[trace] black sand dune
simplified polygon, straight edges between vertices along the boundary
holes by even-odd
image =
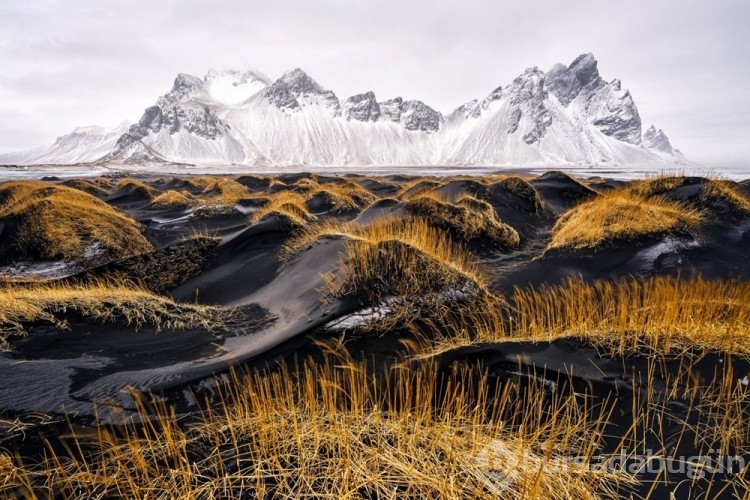
[[[615,237],[593,248],[547,248],[559,216],[587,201],[627,186],[623,182],[597,178],[588,184],[556,171],[531,179],[511,178],[497,181],[420,179],[398,176],[380,179],[360,176],[329,177],[306,173],[285,174],[275,178],[248,175],[235,179],[248,193],[225,211],[206,213],[196,209],[202,199],[223,194],[204,190],[185,179],[145,179],[134,182],[64,182],[69,187],[89,193],[137,221],[154,250],[90,266],[63,279],[72,283],[125,276],[154,292],[181,301],[226,308],[226,327],[213,332],[198,327],[177,331],[109,322],[102,324],[72,313],[61,312],[69,327],[65,331],[46,323],[29,323],[26,337],[11,337],[8,351],[0,354],[0,413],[11,418],[31,412],[53,414],[70,413],[79,424],[91,424],[97,406],[100,419],[115,421],[136,409],[129,389],[163,395],[185,412],[195,411],[194,392],[233,367],[262,371],[282,361],[292,364],[308,357],[322,361],[325,356],[319,344],[339,336],[352,359],[366,358],[378,376],[404,361],[409,330],[390,331],[378,336],[349,336],[350,331],[324,328],[333,321],[375,306],[362,295],[333,298],[325,295],[327,273],[336,272],[347,245],[346,237],[321,237],[286,260],[281,254],[285,244],[301,233],[300,222],[276,212],[251,223],[250,215],[275,195],[289,191],[304,193],[301,182],[312,181],[322,186],[355,181],[378,199],[367,207],[340,211],[318,193],[305,201],[312,223],[328,218],[368,226],[384,218],[406,218],[410,200],[420,192],[431,193],[451,204],[467,194],[490,204],[498,219],[518,232],[521,243],[512,248],[465,240],[458,243],[476,253],[493,294],[510,295],[515,287],[554,285],[578,275],[586,282],[632,276],[702,276],[707,279],[750,279],[750,213],[730,199],[704,197],[705,180],[689,177],[655,195],[701,210],[703,221],[698,229],[633,237]],[[681,434],[685,421],[711,421],[696,402],[668,396],[671,375],[690,365],[690,378],[710,389],[723,378],[740,379],[750,374],[748,359],[711,352],[669,357],[656,364],[649,355],[608,356],[580,341],[562,340],[550,342],[507,342],[450,349],[430,358],[447,379],[462,369],[483,371],[490,392],[507,384],[542,384],[551,397],[560,392],[581,393],[593,403],[614,403],[613,418],[606,425],[605,449],[615,450],[625,422],[631,422],[644,398],[643,377],[657,366],[648,385],[650,402],[668,406],[670,417],[647,444],[655,449],[688,452],[695,436]],[[190,193],[193,207],[159,207],[151,203],[156,196],[170,190]],[[21,260],[6,221],[0,220],[0,261]],[[693,495],[725,483],[706,480],[693,485]],[[668,495],[681,478],[653,487],[657,495]],[[651,485],[633,488],[635,494],[646,495]]]
[[[103,198],[145,225],[145,234],[161,248],[152,254],[102,266],[78,277],[126,274],[178,299],[228,307],[249,308],[248,326],[242,334],[162,332],[156,335],[146,329],[134,334],[128,326],[71,323],[71,331],[48,343],[36,338],[55,337],[50,327],[33,328],[29,337],[13,343],[13,353],[0,356],[0,373],[8,380],[19,381],[0,388],[0,408],[15,411],[58,411],[61,402],[81,413],[91,412],[93,401],[113,398],[123,403],[128,399],[123,391],[128,385],[144,391],[157,391],[200,380],[249,360],[262,366],[264,352],[296,336],[302,336],[329,321],[365,306],[354,301],[321,303],[322,274],[336,270],[344,240],[324,239],[285,262],[279,252],[296,230],[286,220],[271,216],[251,225],[242,214],[208,218],[196,216],[190,209],[153,209],[148,205],[156,193],[171,189],[184,189],[195,195],[201,191],[182,178],[149,183],[128,182]],[[493,288],[503,292],[518,286],[559,283],[571,276],[580,275],[589,280],[636,275],[699,273],[707,277],[747,278],[750,274],[750,218],[736,216],[726,220],[721,206],[712,208],[711,222],[695,235],[668,235],[610,242],[604,248],[544,251],[556,214],[597,195],[595,190],[560,172],[550,172],[528,182],[518,179],[487,184],[465,180],[445,182],[431,179],[411,182],[409,178],[371,179],[360,180],[364,186],[380,194],[392,195],[400,184],[411,183],[406,195],[431,188],[448,201],[466,193],[488,201],[501,219],[523,234],[520,249],[483,253]],[[343,217],[367,225],[385,216],[400,217],[407,213],[403,202],[386,197],[360,212]],[[686,179],[683,185],[666,193],[669,198],[696,202],[701,179]],[[237,181],[248,187],[248,196],[268,196],[271,179],[246,175]],[[280,175],[277,180],[288,186],[307,178],[323,184],[343,180],[304,173]],[[206,230],[220,239],[200,245],[180,244],[178,240],[196,230]],[[40,390],[18,396],[20,381],[32,379],[42,372],[46,374]],[[148,279],[189,260],[193,265],[181,271],[171,281]],[[174,358],[151,355],[172,350],[181,353]],[[594,184],[613,188],[621,183],[599,180]]]

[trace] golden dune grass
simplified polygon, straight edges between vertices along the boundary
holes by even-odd
[[[626,186],[603,193],[600,197],[576,206],[561,217],[553,229],[553,237],[548,248],[579,248],[596,247],[615,239],[688,231],[695,229],[706,219],[713,205],[723,205],[736,212],[750,214],[750,200],[738,188],[736,184],[730,181],[714,179],[704,179],[698,198],[681,202],[669,200],[665,196],[670,192],[686,184],[688,177],[666,175],[632,182]]]
[[[188,192],[184,192],[175,190],[167,190],[154,197],[151,201],[151,206],[158,208],[187,208],[193,206],[195,202],[195,198]]]
[[[310,213],[306,203],[306,199],[301,195],[293,191],[285,190],[269,195],[268,195],[266,204],[250,214],[249,219],[251,223],[257,222],[269,215],[277,215],[288,219],[297,225],[302,226],[317,218]]]
[[[209,212],[218,212],[230,210],[240,201],[252,197],[247,187],[233,179],[222,177],[204,177],[193,177],[187,181],[195,186],[202,187],[203,191],[196,197],[197,202],[201,205],[202,209]]]
[[[485,278],[472,254],[453,242],[445,232],[436,229],[424,220],[398,217],[381,219],[368,226],[347,225],[348,234],[322,234],[318,236],[341,236],[347,239],[344,253],[340,258],[337,271],[324,275],[328,286],[322,291],[326,297],[359,296],[368,305],[383,310],[384,314],[375,321],[362,326],[362,330],[382,333],[410,325],[425,315],[452,308],[454,304],[467,298],[488,297]]]
[[[149,197],[154,196],[157,191],[151,186],[140,180],[131,178],[123,178],[115,184],[112,190],[113,193],[117,191],[122,189],[126,189],[132,192],[140,192],[145,194],[149,196]]]
[[[180,329],[196,327],[211,329],[220,326],[218,310],[211,307],[177,303],[166,297],[156,295],[127,281],[106,282],[102,281],[90,281],[84,284],[53,282],[7,283],[0,286],[0,346],[7,346],[8,335],[23,335],[28,324],[35,322],[46,322],[64,329],[66,325],[60,318],[65,312],[74,312],[98,322],[115,322],[130,325],[137,329],[147,324],[153,325],[158,329]]]
[[[422,177],[404,183],[396,195],[396,198],[402,201],[408,201],[421,195],[426,195],[433,192],[445,184],[445,182],[437,180],[433,178],[426,177]]]
[[[567,212],[558,220],[553,229],[553,235],[547,249],[564,248],[595,248],[617,239],[631,239],[643,236],[689,231],[698,227],[703,219],[698,212],[679,203],[655,196],[648,197],[626,188],[608,191],[596,198],[578,205]]]
[[[750,214],[750,200],[745,194],[740,191],[735,183],[731,181],[721,180],[709,180],[704,186],[701,193],[701,202],[708,203],[722,201],[732,209],[746,214]]]
[[[336,212],[342,212],[364,208],[377,200],[376,196],[355,182],[349,181],[341,183],[328,183],[312,187],[307,190],[306,198],[308,201],[315,197],[322,197],[325,202],[335,206]]]
[[[486,281],[473,255],[461,246],[453,242],[445,232],[437,229],[422,218],[400,217],[379,218],[367,226],[352,222],[343,224],[334,220],[326,220],[303,229],[297,237],[289,241],[282,252],[284,258],[290,258],[303,248],[313,244],[321,238],[342,238],[346,240],[346,246],[337,270],[326,275],[327,287],[323,291],[326,296],[341,297],[348,295],[365,296],[369,305],[386,308],[389,312],[372,327],[381,332],[400,326],[404,326],[417,319],[428,310],[442,309],[466,296],[487,296]]]
[[[502,187],[524,199],[529,200],[536,214],[544,209],[544,203],[541,199],[537,191],[528,181],[521,177],[517,176],[510,176],[497,180],[496,185]]]
[[[644,351],[672,355],[691,349],[722,352],[750,357],[750,283],[732,280],[708,280],[696,275],[688,278],[658,276],[646,278],[632,278],[588,283],[579,278],[571,278],[561,285],[517,288],[507,296],[507,303],[495,300],[478,299],[457,304],[448,314],[438,311],[413,324],[415,331],[428,330],[432,333],[417,350],[440,351],[481,342],[501,342],[510,340],[548,341],[564,338],[576,338],[599,345],[619,354]]]
[[[512,327],[514,335],[542,340],[568,336],[580,336],[585,339],[598,340],[617,346],[619,351],[638,351],[643,345],[663,353],[692,348],[721,351],[750,356],[750,282],[711,280],[695,277],[685,279],[669,277],[654,277],[644,279],[625,279],[614,282],[600,281],[588,284],[579,279],[571,279],[563,285],[555,287],[543,286],[535,290],[516,290],[512,299],[516,312]]]
[[[485,282],[478,274],[476,260],[472,255],[459,245],[455,244],[444,232],[437,229],[421,218],[403,217],[394,216],[380,218],[365,226],[352,221],[344,223],[335,220],[327,219],[306,228],[296,237],[286,244],[282,253],[287,259],[303,249],[323,237],[341,237],[351,240],[354,245],[358,242],[376,246],[388,242],[398,242],[410,247],[442,263],[446,266],[471,277],[478,282]]]
[[[488,241],[492,244],[502,248],[517,248],[520,243],[520,237],[516,230],[503,222],[498,218],[494,209],[489,203],[467,195],[461,196],[455,203],[451,203],[433,194],[416,196],[406,203],[406,208],[412,215],[424,217],[437,226],[451,231],[466,240],[480,239]]]
[[[16,246],[27,258],[50,259],[80,259],[88,248],[97,243],[112,256],[119,257],[152,250],[152,246],[141,233],[139,225],[126,215],[91,195],[73,188],[33,181],[19,181],[0,184],[0,218],[8,219],[16,225],[17,235]]]
[[[582,465],[562,468],[544,467],[545,460],[568,454],[591,457],[596,449],[605,413],[601,408],[582,412],[573,399],[559,398],[555,403],[556,417],[550,420],[547,405],[539,404],[544,388],[507,385],[499,395],[481,390],[481,376],[464,374],[440,396],[435,390],[440,384],[434,367],[396,371],[389,386],[378,388],[363,365],[331,361],[322,366],[306,365],[300,380],[285,370],[275,374],[236,376],[221,389],[222,405],[204,413],[200,422],[186,428],[179,423],[173,409],[156,403],[157,420],[142,419],[146,424],[141,431],[128,427],[72,436],[72,449],[91,450],[87,460],[50,454],[40,467],[30,467],[26,477],[44,479],[49,488],[46,492],[69,498],[93,498],[114,495],[129,498],[308,498],[324,496],[330,498],[498,498],[479,466],[488,462],[492,470],[512,474],[513,480],[504,492],[504,498],[589,499],[607,498],[617,484],[633,482],[629,475],[618,473],[591,473]],[[523,421],[510,427],[502,416],[524,414]],[[511,468],[512,464],[521,459],[539,467]],[[480,387],[476,394],[468,394],[464,387]],[[144,403],[140,402],[141,413],[147,414]]]
[[[94,196],[100,197],[105,196],[111,192],[111,186],[98,182],[86,179],[69,179],[61,184],[65,186],[83,191]]]
[[[354,289],[369,283],[385,281],[395,294],[402,296],[423,293],[461,285],[466,282],[484,286],[484,280],[474,259],[460,247],[456,245],[442,233],[419,219],[413,220],[405,220],[368,227],[371,231],[347,242],[347,254],[340,267],[345,278],[335,288],[342,293],[349,284]]]
[[[196,195],[186,190],[168,190],[154,196],[151,201],[151,206],[158,208],[192,208],[197,209],[197,215],[208,216],[219,215],[232,212],[237,204],[242,200],[253,198],[247,187],[232,179],[221,177],[200,176],[188,179],[187,183],[191,186],[203,190]]]

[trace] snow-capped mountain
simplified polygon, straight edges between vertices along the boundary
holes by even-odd
[[[605,81],[600,75],[593,54],[582,54],[568,66],[557,64],[546,73],[535,67],[526,70],[507,86],[495,88],[487,97],[468,102],[446,116],[420,101],[397,98],[378,100],[372,90],[342,99],[297,68],[272,81],[258,72],[210,71],[203,79],[185,74],[178,75],[171,90],[146,109],[140,120],[126,131],[100,161],[129,163],[170,162],[209,164],[416,165],[473,165],[660,164],[684,161],[684,157],[670,145],[663,132],[649,129],[642,138],[641,119],[631,94],[617,80]]]
[[[661,129],[657,130],[655,126],[651,125],[643,135],[642,145],[647,148],[652,152],[663,158],[682,160],[686,161],[684,156],[680,150],[673,147],[669,139]]]
[[[49,147],[41,147],[27,151],[0,155],[0,164],[17,164],[21,165],[42,164],[72,164],[90,162],[97,160],[112,151],[119,138],[129,129],[130,123],[126,121],[112,127],[88,126],[75,128],[71,133],[58,137],[53,145]]]

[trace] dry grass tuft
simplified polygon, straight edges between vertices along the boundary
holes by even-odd
[[[250,214],[250,222],[255,223],[270,215],[275,215],[283,217],[289,220],[299,226],[305,226],[308,222],[316,219],[316,217],[310,213],[306,203],[306,199],[298,193],[292,191],[284,190],[270,195],[265,205]]]
[[[153,197],[150,205],[155,208],[192,208],[197,210],[195,215],[208,217],[233,213],[237,204],[242,201],[253,198],[246,186],[232,179],[220,177],[212,177],[203,176],[190,178],[186,182],[186,186],[200,190],[195,195],[188,190],[167,190]]]
[[[141,233],[139,225],[133,220],[94,196],[75,189],[42,182],[20,181],[0,184],[0,218],[8,220],[15,226],[16,247],[28,259],[78,259],[84,256],[87,249],[96,244],[111,256],[121,257],[151,250],[151,245]]]
[[[750,200],[739,188],[736,182],[719,179],[705,178],[707,179],[699,179],[700,185],[700,195],[691,200],[684,201],[696,210],[705,210],[717,205],[723,205],[731,210],[746,214],[750,213]],[[632,191],[647,197],[658,195],[665,195],[674,190],[696,181],[692,178],[681,176],[660,176],[650,179],[636,181],[630,184],[628,188]]]
[[[631,182],[625,189],[629,191],[645,197],[650,197],[664,194],[685,185],[688,180],[685,176],[660,175],[655,177]]]
[[[440,228],[447,230],[465,240],[477,240],[489,242],[493,246],[506,249],[517,248],[520,243],[520,237],[516,230],[498,219],[495,209],[488,203],[468,195],[459,198],[455,204],[440,199],[433,195],[415,197],[405,205],[408,212],[416,216],[424,217]]]
[[[409,201],[417,197],[429,194],[444,185],[446,183],[430,178],[418,178],[403,184],[403,185],[395,197],[402,201]]]
[[[151,206],[155,208],[171,208],[178,209],[191,207],[195,202],[195,200],[191,194],[180,191],[172,190],[167,190],[154,197],[151,202]]]
[[[156,195],[157,191],[151,186],[139,180],[131,178],[123,178],[115,184],[112,190],[113,193],[122,189],[131,193],[140,193],[150,198]]]
[[[554,234],[548,248],[559,248],[568,247],[577,248],[596,247],[618,238],[636,238],[640,236],[691,231],[697,228],[710,214],[730,212],[746,215],[750,214],[750,199],[731,181],[708,179],[698,179],[697,194],[693,196],[685,195],[684,199],[675,200],[667,198],[677,189],[697,183],[695,179],[681,176],[660,176],[652,179],[635,181],[624,187],[607,191],[595,199],[574,207],[559,219],[553,230]]]
[[[307,190],[306,200],[310,201],[314,198],[321,198],[326,204],[334,206],[335,212],[345,212],[364,208],[377,200],[376,196],[358,184],[350,181],[342,183],[329,183]]]
[[[526,180],[521,177],[515,176],[511,176],[498,180],[493,186],[499,186],[507,190],[525,200],[531,207],[534,213],[538,213],[544,211],[544,204],[537,190]]]
[[[723,180],[709,180],[703,187],[701,194],[701,203],[712,205],[710,204],[720,203],[727,206],[732,210],[740,212],[746,215],[750,213],[750,199],[740,190],[735,182]]]
[[[347,235],[350,239],[347,245],[347,255],[341,267],[344,278],[335,288],[343,293],[348,287],[355,288],[374,282],[389,283],[391,291],[400,296],[407,296],[444,288],[459,287],[468,281],[484,288],[485,282],[474,258],[462,247],[452,242],[445,233],[436,229],[422,219],[400,218],[383,218],[371,225],[363,227],[349,226],[356,229]]]
[[[329,220],[307,228],[284,248],[283,256],[289,258],[301,249],[326,236],[347,239],[345,253],[341,257],[337,272],[326,275],[327,287],[323,292],[329,297],[357,296],[366,305],[383,311],[375,324],[367,324],[361,329],[371,332],[385,332],[393,328],[406,326],[432,311],[450,309],[452,304],[470,297],[489,297],[484,277],[474,257],[461,246],[454,243],[445,232],[437,229],[424,220],[407,217],[389,217],[376,220],[366,227],[353,222],[343,224]]]
[[[595,248],[617,239],[632,239],[644,236],[687,231],[697,228],[702,219],[699,213],[676,202],[653,196],[648,197],[626,188],[609,191],[590,201],[578,205],[566,213],[558,220],[553,229],[553,237],[547,249],[562,248]]]
[[[111,186],[86,179],[70,179],[61,183],[61,185],[80,190],[97,197],[103,197],[109,194],[111,190]]]
[[[99,322],[118,322],[133,326],[137,329],[148,324],[160,329],[180,329],[200,327],[210,330],[219,326],[217,309],[211,307],[177,303],[168,298],[156,295],[128,281],[101,281],[91,280],[84,284],[60,282],[39,282],[24,284],[16,283],[6,284],[0,288],[0,345],[7,346],[7,338],[11,335],[24,335],[29,323],[46,322],[65,330],[64,314],[72,312]]]
[[[24,470],[16,464],[16,460],[4,451],[0,451],[0,495],[4,498],[34,498],[33,488],[28,472]]]

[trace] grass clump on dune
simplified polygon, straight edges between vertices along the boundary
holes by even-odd
[[[150,205],[154,208],[192,208],[197,209],[197,216],[211,216],[232,213],[238,203],[252,197],[247,187],[235,180],[226,178],[201,176],[188,179],[185,184],[189,189],[171,189],[158,194],[153,197]]]
[[[123,178],[115,184],[112,190],[112,194],[119,191],[124,191],[133,194],[139,194],[145,197],[151,198],[157,193],[156,189],[142,181],[131,178]]]
[[[194,205],[199,207],[201,213],[205,215],[211,215],[231,212],[237,203],[244,199],[251,198],[250,192],[246,186],[232,179],[220,177],[195,177],[188,180],[191,185],[203,188],[201,192],[196,195]]]
[[[428,194],[443,186],[446,183],[444,182],[429,178],[418,178],[404,184],[396,195],[396,198],[403,201],[408,201],[420,196]]]
[[[43,182],[22,181],[0,184],[0,218],[7,220],[14,226],[16,247],[26,259],[78,259],[84,256],[87,249],[95,245],[112,257],[121,257],[151,250],[152,246],[142,234],[138,223],[121,212],[91,195],[75,189]]]
[[[23,335],[30,323],[45,322],[61,328],[66,328],[64,317],[66,313],[72,312],[98,322],[119,322],[138,328],[148,324],[160,329],[181,329],[197,327],[212,329],[216,327],[219,316],[216,309],[211,307],[177,303],[169,298],[154,294],[128,281],[98,281],[92,280],[84,284],[58,282],[8,283],[0,287],[0,346],[6,346],[9,335]]]
[[[327,288],[324,292],[333,297],[356,296],[367,306],[383,310],[384,314],[376,324],[363,329],[386,331],[390,328],[405,326],[434,311],[451,309],[450,304],[472,297],[489,297],[484,276],[472,254],[451,240],[447,233],[432,226],[425,219],[406,217],[387,217],[376,220],[367,226],[355,222],[345,223],[329,220],[306,228],[285,246],[283,256],[289,259],[300,250],[323,238],[343,238],[347,242],[337,271],[326,275]]]
[[[291,191],[284,190],[268,196],[267,202],[262,207],[251,213],[249,219],[252,224],[270,215],[275,215],[289,221],[295,225],[300,226],[305,226],[310,220],[315,220],[315,216],[311,214],[307,206],[305,198],[298,193]]]
[[[70,179],[61,183],[61,185],[80,190],[97,197],[103,197],[109,194],[111,186],[86,179]]]
[[[346,212],[363,208],[375,201],[378,198],[372,193],[354,181],[332,182],[321,183],[313,178],[303,178],[292,185],[291,189],[301,194],[308,203],[318,201],[325,207],[329,207],[333,210],[338,213]]]
[[[191,207],[194,203],[194,199],[191,194],[180,191],[172,190],[167,190],[154,197],[151,202],[151,206],[155,208],[173,208],[178,209]]]
[[[707,210],[719,208],[724,208],[728,210],[745,214],[750,214],[750,200],[739,188],[736,182],[721,179],[703,178],[694,178],[682,176],[660,176],[655,178],[635,181],[627,188],[636,193],[649,197],[657,195],[669,196],[670,192],[683,187],[696,186],[697,194],[682,201],[696,210]]]
[[[374,300],[378,300],[389,293],[404,297],[410,297],[438,290],[462,289],[467,286],[485,288],[485,281],[473,256],[462,247],[456,244],[443,232],[438,230],[422,219],[400,219],[384,218],[371,225],[354,230],[348,237],[346,256],[342,259],[340,275],[332,279],[332,292],[337,295],[356,292],[362,288],[375,295]]]
[[[529,182],[518,176],[511,176],[499,180],[491,186],[500,187],[507,190],[527,202],[534,213],[538,213],[544,211],[544,204],[538,192]]]
[[[367,206],[375,201],[377,197],[362,187],[353,182],[347,182],[345,183],[330,183],[321,185],[316,189],[311,189],[308,193],[306,197],[308,201],[319,198],[326,204],[333,206],[336,212],[344,212],[359,209]]]
[[[460,197],[456,203],[450,203],[433,196],[419,196],[406,203],[406,210],[413,215],[425,217],[437,226],[447,230],[467,241],[476,240],[486,241],[496,247],[509,249],[518,247],[520,243],[520,236],[516,230],[498,219],[497,215],[494,209],[489,203],[467,195]]]
[[[553,237],[547,249],[562,248],[595,248],[617,239],[633,239],[644,236],[684,232],[697,228],[702,219],[698,212],[679,203],[656,196],[647,197],[627,188],[609,191],[594,199],[583,203],[566,212],[557,222],[553,229]]]
[[[717,203],[725,204],[731,210],[740,212],[746,215],[750,213],[750,199],[743,193],[738,188],[737,184],[731,181],[721,180],[709,180],[704,186],[701,193],[701,201],[710,205]]]

